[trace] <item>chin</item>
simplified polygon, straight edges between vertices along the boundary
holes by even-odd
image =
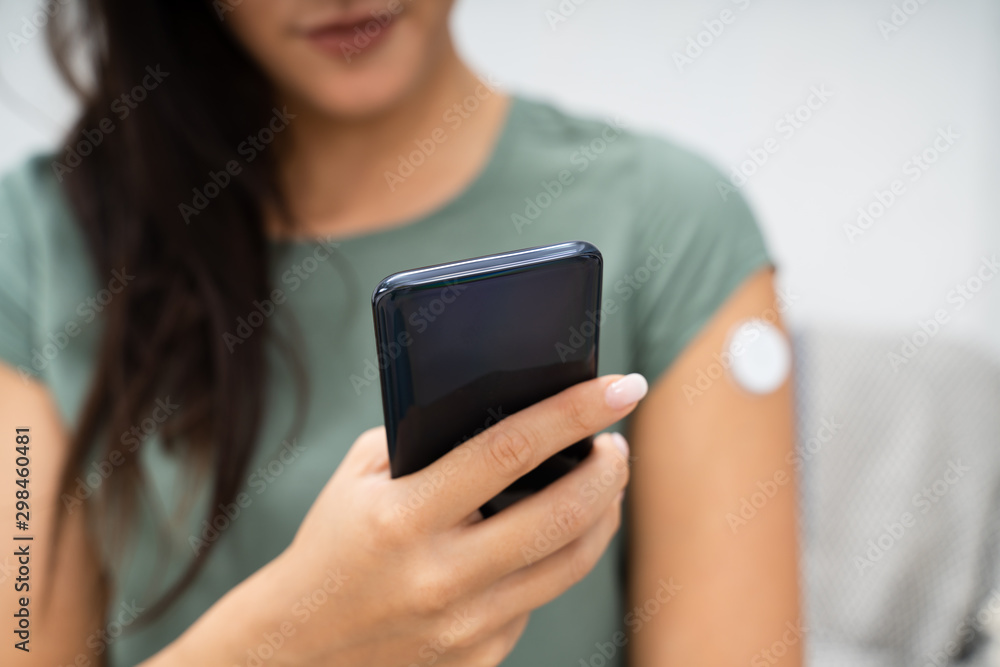
[[[388,39],[373,50],[362,54],[349,62],[338,54],[324,53],[307,45],[301,61],[288,69],[290,75],[284,79],[294,97],[326,115],[353,118],[377,115],[388,111],[422,87],[438,59],[445,55],[442,48],[428,44],[424,39],[408,30],[409,26],[403,21]]]
[[[271,80],[283,100],[307,113],[313,112],[333,117],[356,118],[386,113],[427,85],[446,62],[455,57],[448,28],[451,0],[421,0],[410,5],[410,0],[324,0],[255,0],[234,13],[228,24],[236,37]]]
[[[343,73],[328,77],[326,81],[314,81],[312,86],[300,91],[298,97],[321,113],[332,116],[355,119],[379,115],[391,110],[419,87],[421,77],[419,72],[408,72],[406,66],[387,70],[380,68],[370,71]]]

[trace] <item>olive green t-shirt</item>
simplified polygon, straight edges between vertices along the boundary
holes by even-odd
[[[629,131],[616,122],[573,118],[543,103],[516,98],[489,163],[463,193],[429,215],[385,231],[325,241],[274,241],[270,247],[273,285],[284,297],[274,306],[248,304],[243,322],[233,321],[227,344],[234,346],[264,318],[278,330],[294,322],[303,337],[297,352],[308,370],[308,400],[303,427],[289,440],[297,393],[284,355],[271,348],[265,408],[255,459],[247,472],[243,507],[219,532],[203,524],[207,504],[205,482],[193,490],[190,469],[160,447],[155,426],[175,412],[181,397],[164,396],[125,444],[139,447],[149,496],[136,504],[138,515],[129,556],[111,567],[111,597],[103,629],[97,627],[86,648],[106,654],[111,667],[137,664],[176,638],[227,591],[280,553],[290,542],[302,518],[359,433],[383,422],[370,303],[371,290],[388,274],[415,267],[570,240],[588,240],[604,253],[604,292],[599,369],[601,374],[638,372],[655,382],[739,284],[770,260],[752,214],[720,173],[692,154],[665,141]],[[50,156],[28,160],[0,182],[0,359],[48,386],[67,425],[75,425],[93,376],[105,307],[144,267],[124,265],[112,275],[95,275],[86,247],[52,172]],[[642,623],[622,598],[624,539],[619,536],[591,574],[561,597],[533,613],[523,637],[504,666],[537,667],[623,664],[623,633]],[[137,631],[133,622],[208,541],[215,545],[196,580],[164,615]],[[99,486],[110,463],[97,459],[80,472],[80,496]],[[251,665],[270,652],[263,636],[240,664]],[[293,625],[308,620],[309,612],[299,608],[286,614]],[[414,657],[414,665],[432,664],[434,650]],[[166,519],[171,520],[168,544],[156,534]],[[44,456],[44,443],[36,442],[33,456]],[[450,119],[442,118],[441,126],[447,134]]]

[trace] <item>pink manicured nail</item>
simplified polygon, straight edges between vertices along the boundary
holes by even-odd
[[[613,409],[621,409],[629,406],[642,399],[648,391],[648,384],[646,380],[641,374],[633,373],[622,378],[610,385],[606,391],[605,398],[607,405]]]

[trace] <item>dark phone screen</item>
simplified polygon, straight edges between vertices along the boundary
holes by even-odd
[[[573,256],[534,266],[426,286],[398,288],[376,304],[376,327],[379,334],[379,364],[382,371],[392,473],[395,478],[417,471],[501,419],[577,383],[596,377],[601,273],[601,261],[593,256]],[[541,488],[568,471],[590,451],[589,438],[552,457],[482,508],[485,517]]]

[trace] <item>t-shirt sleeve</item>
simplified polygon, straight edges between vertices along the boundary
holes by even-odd
[[[32,364],[33,337],[36,326],[33,283],[33,246],[29,219],[20,204],[18,183],[24,175],[17,170],[0,180],[0,362],[7,364],[20,372],[37,378],[41,375]]]
[[[653,382],[665,371],[697,335],[728,297],[753,273],[771,264],[764,240],[746,201],[724,175],[701,158],[659,140],[644,142],[639,177],[645,202],[635,228],[635,266],[637,334],[635,368]],[[638,284],[643,272],[641,266],[649,270],[647,285]]]

